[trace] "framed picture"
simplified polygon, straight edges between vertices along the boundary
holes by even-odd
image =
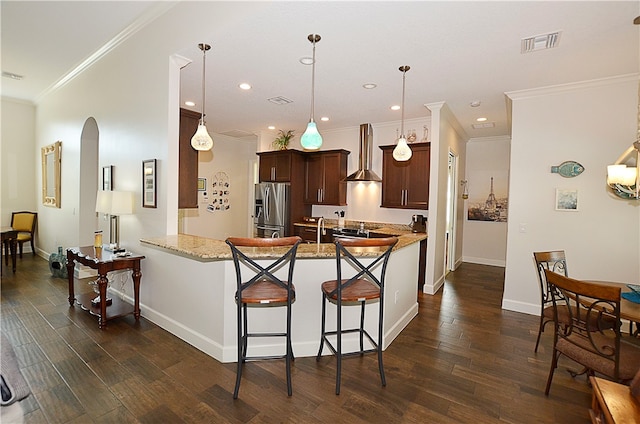
[[[578,190],[574,189],[556,189],[556,193],[555,208],[558,211],[578,211]]]
[[[206,178],[198,178],[197,183],[197,190],[200,191],[206,191]]]
[[[156,208],[157,206],[156,174],[156,159],[152,159],[143,161],[143,181],[142,206],[146,208]]]
[[[106,191],[110,191],[113,190],[113,166],[104,166],[102,169],[102,190]]]

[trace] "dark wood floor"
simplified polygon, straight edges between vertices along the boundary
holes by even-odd
[[[334,395],[335,361],[327,356],[318,363],[314,358],[297,358],[293,366],[293,397],[287,397],[283,361],[251,363],[246,366],[238,401],[232,399],[236,364],[222,364],[146,320],[137,323],[131,316],[112,321],[106,331],[98,330],[96,318],[67,303],[67,281],[51,277],[46,261],[26,255],[19,263],[15,276],[4,266],[1,284],[1,329],[14,346],[23,373],[33,392],[25,401],[26,423],[261,423],[291,422],[306,423],[589,423],[590,389],[583,376],[574,380],[562,369],[557,370],[549,398],[543,394],[550,361],[551,331],[543,336],[538,354],[533,353],[538,317],[501,310],[504,268],[467,264],[450,274],[443,291],[434,296],[420,295],[420,313],[384,353],[387,386],[381,388],[374,355],[344,360],[341,396]],[[561,368],[572,364],[561,361]]]

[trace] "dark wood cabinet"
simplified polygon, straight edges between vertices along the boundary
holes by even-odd
[[[200,113],[180,108],[179,157],[178,208],[182,209],[187,208],[198,208],[197,199],[198,192],[197,188],[198,176],[198,153],[191,145],[191,138],[196,132],[201,114]]]
[[[318,239],[317,238],[317,226],[296,226],[295,234],[302,238],[303,242],[310,243],[316,243]],[[321,234],[320,241],[322,243],[331,243],[333,239],[332,232],[331,228],[325,228],[325,234]]]
[[[346,192],[347,184],[345,180],[347,175],[347,158],[350,152],[342,150],[331,150],[311,153],[307,153],[305,165],[305,195],[304,200],[306,204],[325,205],[346,205]]]
[[[383,151],[382,200],[382,207],[412,209],[428,209],[430,169],[430,143],[415,143],[410,145],[412,156],[409,161],[401,162],[394,160],[392,155],[395,145],[387,146],[379,146]]]
[[[262,152],[258,154],[260,158],[259,169],[259,178],[260,182],[290,182],[292,178],[292,165],[295,166],[291,161],[300,161],[301,164],[304,160],[301,152],[293,150],[286,150],[284,151]]]

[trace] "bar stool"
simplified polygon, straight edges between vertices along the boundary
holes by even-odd
[[[291,373],[291,361],[294,357],[291,342],[291,306],[295,299],[295,288],[292,282],[293,272],[297,248],[301,241],[299,236],[280,238],[243,238],[231,237],[226,239],[226,243],[230,246],[236,271],[237,289],[235,296],[237,307],[237,344],[238,356],[236,381],[233,398],[238,398],[243,366],[246,361],[262,359],[285,359],[288,396],[292,396]],[[286,332],[262,332],[252,333],[248,331],[247,306],[271,307],[286,306]],[[286,354],[277,356],[247,356],[248,342],[249,337],[285,337]],[[288,264],[287,280],[282,280],[273,274]],[[264,266],[259,264],[256,260],[272,260]]]
[[[325,344],[337,358],[336,384],[336,395],[340,393],[342,356],[362,355],[371,352],[377,352],[379,370],[382,384],[386,386],[383,364],[382,351],[383,318],[384,310],[384,284],[387,265],[391,251],[398,241],[396,237],[361,239],[339,239],[335,241],[337,268],[337,279],[323,282],[321,286],[322,300],[321,338],[319,351],[315,360],[319,361]],[[366,304],[377,300],[379,304],[378,327],[378,340],[374,340],[364,327]],[[359,328],[342,329],[342,307],[357,306],[361,307]],[[348,333],[359,333],[359,350],[346,353],[342,352],[342,335]],[[326,311],[327,301],[336,304],[337,319],[335,331],[326,331]],[[343,269],[348,263],[356,274],[350,278],[343,280]],[[352,249],[365,256],[358,259],[347,249]],[[364,337],[366,337],[372,348],[364,349]],[[368,266],[360,260],[372,258]],[[329,336],[335,336],[336,346],[329,340]]]

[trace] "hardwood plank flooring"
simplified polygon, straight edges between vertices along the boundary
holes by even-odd
[[[334,395],[335,358],[297,358],[292,365],[293,397],[287,396],[283,361],[252,362],[246,365],[238,400],[232,400],[236,364],[222,364],[143,318],[137,323],[131,315],[110,322],[107,331],[98,330],[97,319],[78,307],[68,307],[66,280],[51,277],[46,260],[27,254],[18,263],[16,275],[4,268],[1,282],[0,327],[14,347],[32,394],[23,402],[26,423],[261,423],[281,422],[314,423],[588,423],[591,390],[583,376],[573,379],[563,369],[574,364],[561,360],[548,398],[543,395],[550,362],[551,332],[543,334],[538,354],[533,352],[539,317],[501,310],[504,268],[465,264],[448,276],[443,290],[434,296],[419,294],[419,314],[384,353],[387,386],[382,388],[374,355],[344,359],[341,395]]]

